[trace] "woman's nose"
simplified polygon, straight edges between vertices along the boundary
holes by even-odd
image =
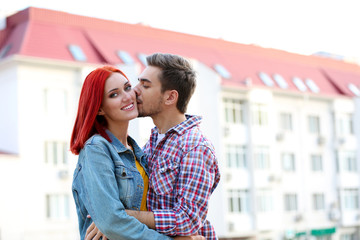
[[[135,98],[135,96],[134,91],[128,91],[130,92],[125,92],[124,96],[124,100],[126,101],[130,99]]]

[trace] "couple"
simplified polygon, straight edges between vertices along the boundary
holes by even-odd
[[[71,151],[80,157],[74,172],[72,190],[77,212],[81,239],[99,239],[102,235],[104,239],[172,239],[217,239],[214,229],[206,218],[210,196],[220,180],[218,165],[212,144],[202,134],[198,126],[202,118],[185,114],[188,103],[195,89],[195,73],[188,61],[182,57],[170,54],[156,53],[147,57],[148,65],[140,75],[138,85],[133,89],[125,74],[116,68],[105,66],[92,71],[85,79],[80,96],[77,116],[71,138]],[[128,134],[129,121],[139,116],[150,116],[155,124],[149,140],[142,150]]]

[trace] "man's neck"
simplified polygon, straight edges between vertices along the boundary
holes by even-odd
[[[181,123],[186,120],[186,118],[185,114],[181,113],[177,110],[175,111],[163,111],[162,113],[152,117],[154,123],[158,129],[160,134],[164,134],[165,133],[171,128]]]

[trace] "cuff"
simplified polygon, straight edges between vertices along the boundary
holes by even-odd
[[[176,227],[176,217],[175,213],[171,210],[154,210],[153,213],[154,213],[154,217],[156,230],[157,231],[164,234],[169,235],[176,235],[175,231]]]

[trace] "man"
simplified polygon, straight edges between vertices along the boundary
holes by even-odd
[[[176,55],[156,53],[147,57],[148,65],[139,77],[139,83],[134,89],[137,94],[139,117],[150,116],[155,124],[149,140],[143,149],[148,158],[149,170],[149,189],[147,198],[148,212],[127,210],[128,214],[134,216],[140,221],[159,232],[170,236],[181,235],[193,235],[197,233],[204,236],[208,239],[217,239],[213,226],[206,220],[209,199],[220,179],[218,165],[213,146],[202,134],[198,126],[202,118],[185,114],[187,107],[196,85],[196,75],[190,63],[185,59]]]

